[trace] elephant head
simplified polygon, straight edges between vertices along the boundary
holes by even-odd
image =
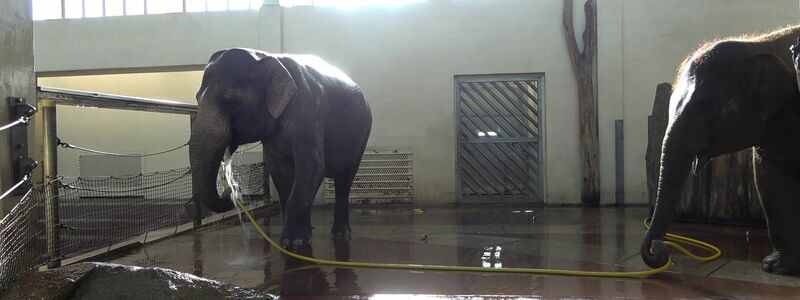
[[[679,70],[670,101],[668,125],[662,146],[661,166],[655,206],[650,227],[646,233],[641,246],[641,256],[646,264],[654,268],[662,266],[668,261],[668,253],[663,240],[680,198],[683,185],[691,167],[696,171],[717,155],[738,151],[758,145],[766,134],[770,120],[787,100],[798,96],[795,76],[789,59],[788,45],[780,51],[770,49],[764,42],[740,41],[722,41],[702,47],[684,61]],[[776,56],[786,54],[786,58]]]
[[[198,109],[197,115],[192,127],[189,152],[192,175],[192,188],[193,196],[213,212],[223,212],[233,208],[229,190],[225,191],[222,196],[218,195],[216,188],[216,177],[226,148],[233,152],[238,145],[262,140],[273,134],[277,128],[277,122],[287,108],[297,87],[292,76],[283,64],[276,57],[250,49],[233,48],[219,51],[213,54],[205,69],[201,85],[197,93]]]

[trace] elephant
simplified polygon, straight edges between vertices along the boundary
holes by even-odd
[[[212,212],[223,212],[234,208],[229,187],[220,196],[216,188],[216,175],[226,150],[232,154],[239,145],[261,141],[265,154],[265,162],[278,194],[284,225],[280,241],[285,248],[296,249],[310,245],[312,228],[310,218],[311,208],[316,194],[324,178],[333,178],[335,190],[334,219],[331,231],[334,238],[349,239],[350,235],[348,200],[352,184],[367,144],[372,125],[372,113],[360,87],[345,74],[316,56],[306,55],[273,54],[246,48],[232,48],[216,51],[210,58],[204,70],[201,85],[196,95],[198,109],[191,131],[189,154],[192,174],[192,196]]]
[[[646,231],[639,253],[646,264],[654,268],[662,266],[669,260],[664,238],[681,196],[682,187],[691,168],[695,173],[715,156],[753,147],[753,169],[757,192],[767,220],[767,227],[773,251],[762,260],[761,268],[765,272],[790,275],[800,273],[800,199],[796,199],[800,193],[800,97],[790,48],[795,37],[800,36],[800,26],[790,26],[766,34],[723,39],[703,44],[686,58],[679,68],[669,106],[669,118],[666,133],[663,140],[656,200],[652,215],[651,227]]]

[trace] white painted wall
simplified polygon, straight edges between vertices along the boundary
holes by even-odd
[[[399,6],[325,7],[292,7],[264,6],[259,12],[247,11],[120,17],[79,20],[53,20],[37,22],[35,28],[37,70],[42,72],[192,65],[202,65],[215,49],[237,46],[252,47],[274,52],[315,54],[338,66],[360,84],[372,105],[375,121],[370,146],[409,147],[415,150],[415,188],[418,202],[434,204],[453,203],[456,189],[456,157],[454,75],[474,74],[544,73],[546,78],[544,154],[546,158],[546,201],[550,203],[578,203],[580,195],[576,86],[567,54],[561,21],[562,0],[512,0],[496,1],[474,0],[416,2]],[[599,132],[601,143],[601,171],[604,203],[614,203],[614,119],[625,119],[625,175],[626,203],[645,203],[644,151],[646,147],[646,117],[651,109],[655,86],[658,82],[671,81],[677,64],[697,43],[720,36],[767,29],[795,22],[799,12],[797,0],[749,1],[745,0],[669,1],[643,0],[603,0],[598,3],[598,67]],[[197,88],[197,79],[183,78],[160,88],[190,91]],[[582,28],[582,5],[576,3],[576,28]],[[177,135],[158,144],[167,147],[184,138]],[[78,118],[78,112],[62,112],[59,119]],[[53,80],[71,88],[82,83]],[[111,139],[96,137],[97,144],[114,143]],[[135,80],[129,92],[137,93]],[[150,89],[150,84],[141,83],[142,89]]]
[[[37,60],[36,72],[71,70],[89,70],[118,68],[176,66],[205,64],[210,54],[219,49],[236,45],[242,47],[260,48],[266,51],[279,52],[279,48],[270,47],[270,45],[279,45],[280,31],[280,9],[267,9],[259,11],[240,11],[170,14],[80,19],[69,19],[38,21],[34,23],[36,56]]]

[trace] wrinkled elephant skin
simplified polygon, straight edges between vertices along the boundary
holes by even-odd
[[[261,141],[266,152],[266,164],[279,196],[285,224],[280,242],[287,248],[299,248],[309,245],[311,235],[310,208],[324,177],[334,179],[336,199],[332,232],[334,238],[348,238],[350,234],[348,200],[351,186],[369,137],[372,122],[371,111],[360,88],[345,74],[316,57],[300,55],[275,55],[251,49],[233,48],[214,52],[205,69],[201,86],[197,93],[198,111],[192,130],[190,145],[190,160],[192,171],[193,195],[211,211],[219,212],[233,209],[229,191],[218,196],[216,189],[216,174],[226,149],[234,150],[241,144]]]

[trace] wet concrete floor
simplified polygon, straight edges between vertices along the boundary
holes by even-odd
[[[591,298],[720,298],[777,299],[800,298],[800,278],[773,275],[760,271],[760,261],[770,250],[765,229],[695,224],[675,224],[672,231],[710,242],[725,251],[720,260],[706,264],[695,262],[677,253],[673,254],[674,265],[668,272],[645,279],[627,279],[428,271],[414,271],[334,267],[311,265],[286,257],[268,245],[249,224],[243,228],[236,221],[214,225],[123,253],[110,262],[147,267],[163,267],[233,284],[279,294],[288,299],[316,299],[411,298],[456,298],[473,295],[493,295],[497,298],[533,297],[555,298],[568,297]],[[333,214],[330,208],[314,208],[312,223],[315,227],[311,255],[322,258],[354,261],[499,267],[522,267],[617,271],[647,270],[638,255],[639,244],[644,232],[642,221],[648,212],[646,208],[430,208],[416,209],[409,207],[383,208],[353,207],[351,211],[352,239],[348,242],[331,241],[329,232]],[[281,232],[280,218],[274,217],[271,223],[265,218],[259,219],[275,237]]]

